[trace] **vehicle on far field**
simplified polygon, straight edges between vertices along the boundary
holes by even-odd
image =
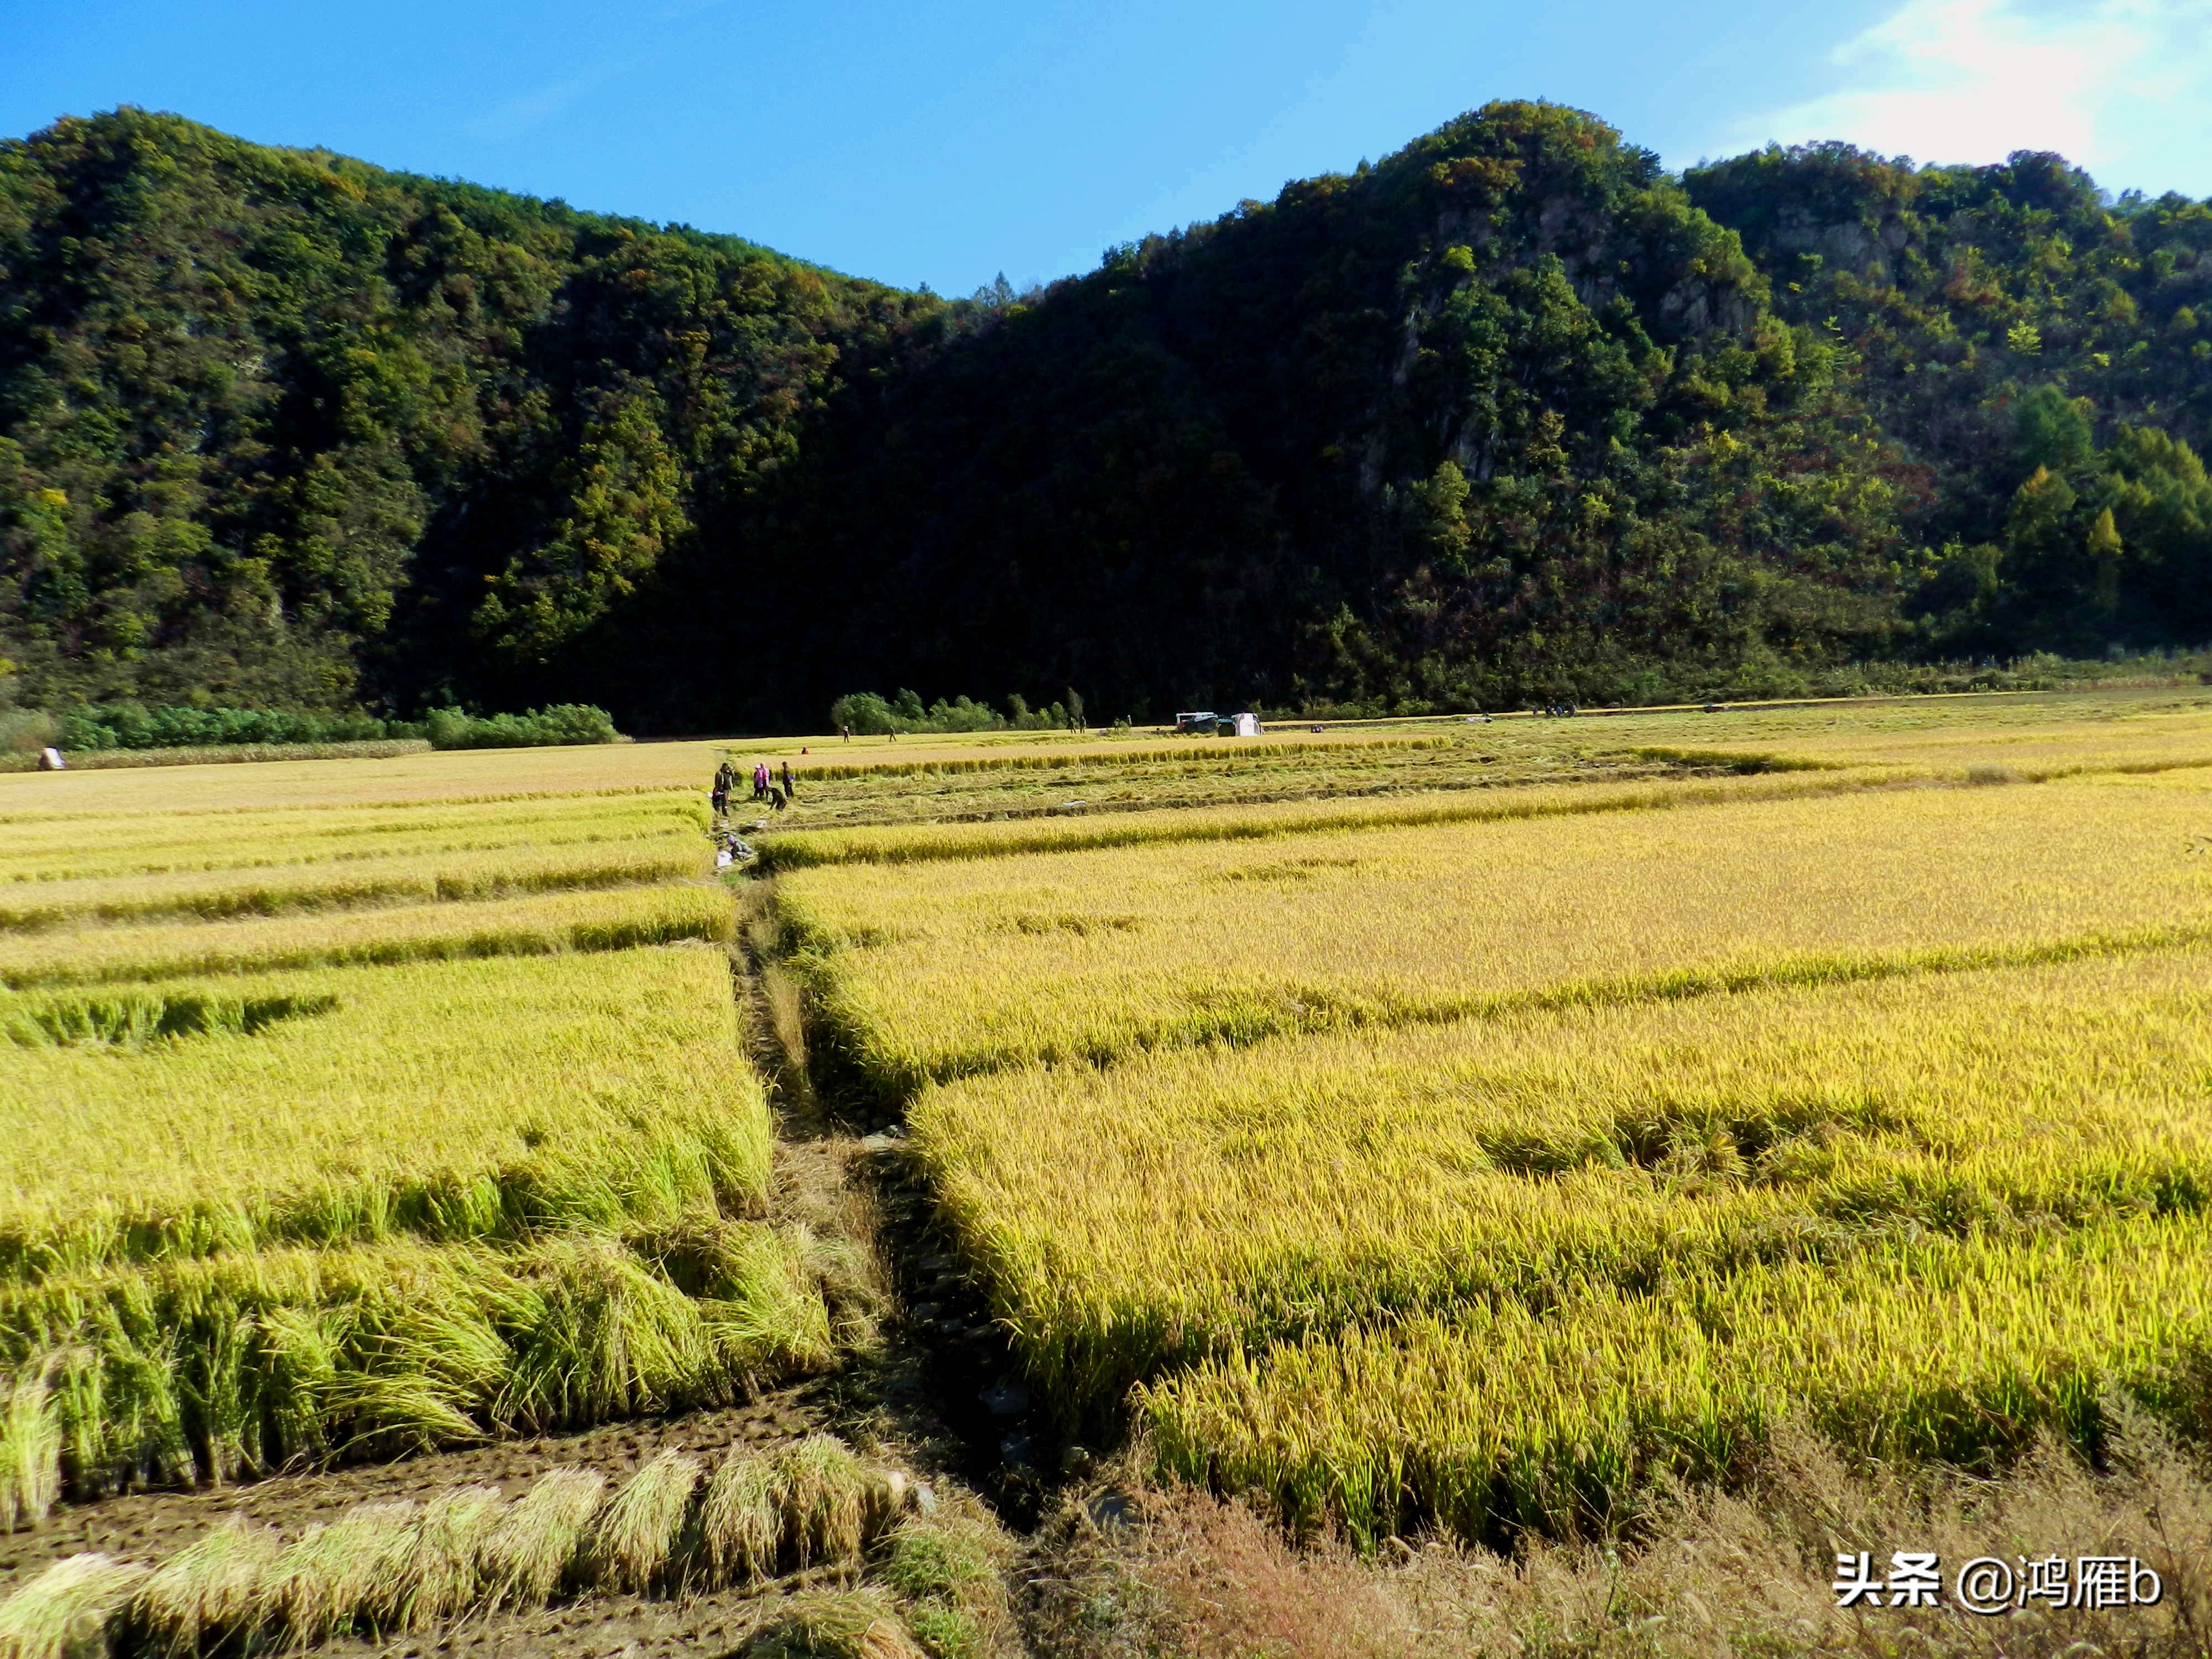
[[[1249,710],[1229,714],[1218,714],[1212,711],[1184,711],[1176,714],[1176,730],[1179,732],[1228,737],[1247,737],[1261,735],[1262,728],[1257,714]]]

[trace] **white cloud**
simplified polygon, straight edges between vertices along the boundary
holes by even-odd
[[[507,100],[467,122],[465,130],[473,137],[493,140],[510,140],[522,137],[610,82],[649,61],[647,57],[632,57],[622,59],[604,61],[579,74],[541,87],[524,95]]]
[[[1735,124],[1721,147],[1735,151],[1773,139],[1787,144],[1832,137],[1923,161],[1987,163],[2017,149],[2056,150],[2088,168],[2108,185],[2212,194],[2212,0],[2078,0],[2032,9],[2004,0],[1911,0],[1896,14],[1838,47],[1831,58],[1840,84],[1816,99]]]

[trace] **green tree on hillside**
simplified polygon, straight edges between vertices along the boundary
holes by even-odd
[[[576,457],[560,469],[558,487],[568,506],[543,545],[510,559],[504,570],[491,578],[474,619],[477,633],[510,659],[547,664],[650,577],[672,544],[690,530],[683,504],[688,494],[685,478],[659,428],[658,401],[649,392],[632,389],[609,394],[590,422]]]

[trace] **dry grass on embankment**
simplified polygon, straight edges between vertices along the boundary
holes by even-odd
[[[1525,1535],[1510,1555],[1419,1534],[1363,1554],[1328,1536],[1294,1541],[1260,1510],[1176,1486],[1134,1489],[1131,1525],[1098,1527],[1084,1507],[1089,1487],[1045,1527],[1026,1573],[1029,1650],[1046,1659],[1182,1659],[1249,1651],[1288,1659],[1470,1659],[1478,1656],[1624,1654],[1650,1659],[1744,1659],[1747,1655],[1939,1655],[1963,1659],[2078,1659],[2089,1653],[2197,1659],[2212,1616],[2212,1503],[2202,1461],[2138,1424],[2112,1435],[2094,1467],[2061,1448],[2041,1444],[2002,1480],[1866,1466],[1843,1459],[1820,1435],[1792,1424],[1729,1491],[1675,1489],[1652,1508],[1637,1536],[1562,1542]],[[2160,1577],[2154,1605],[2064,1609],[2039,1600],[1997,1618],[1965,1613],[1952,1595],[1958,1571],[1973,1558],[2065,1559],[2114,1555],[2136,1558]],[[1898,1550],[1935,1553],[1945,1581],[1942,1607],[1839,1609],[1831,1588],[1838,1553],[1865,1551],[1878,1577]]]

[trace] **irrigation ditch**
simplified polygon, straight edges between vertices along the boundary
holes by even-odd
[[[782,970],[768,881],[743,876],[734,881],[744,911],[732,956],[736,989],[777,1117],[779,1200],[802,1217],[819,1217],[869,1241],[886,1303],[877,1340],[834,1383],[854,1413],[878,1413],[900,1445],[928,1451],[918,1462],[941,1468],[984,1499],[1005,1525],[1024,1534],[1037,1527],[1068,1480],[1080,1478],[1094,1464],[1091,1451],[1068,1435],[1032,1390],[981,1289],[964,1270],[958,1246],[942,1223],[927,1177],[907,1141],[897,1104],[866,1085],[834,1049],[817,1045],[801,988]]]

